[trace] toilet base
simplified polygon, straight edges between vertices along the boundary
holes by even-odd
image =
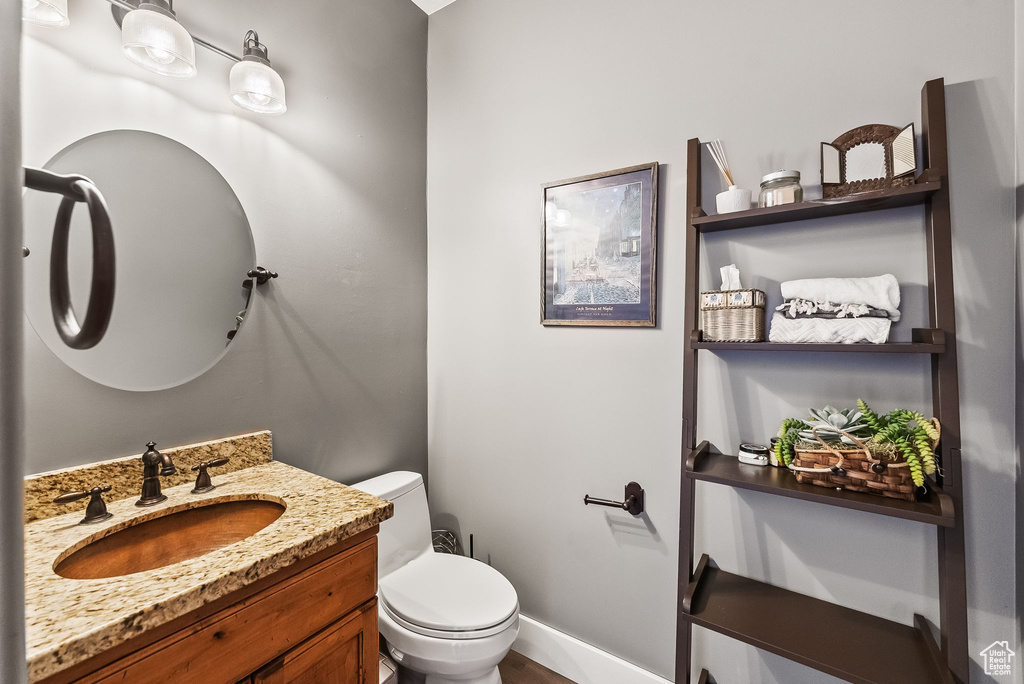
[[[380,606],[378,614],[378,626],[389,653],[399,668],[399,684],[501,684],[501,679],[497,666],[509,652],[519,633],[519,618],[517,614],[510,621],[508,627],[497,633],[486,637],[465,639],[443,639],[414,633],[395,622],[384,608]]]
[[[435,675],[426,675],[414,672],[400,666],[398,684],[501,684],[500,672],[495,668],[484,674],[467,678],[453,678],[449,676]]]
[[[447,684],[451,683],[464,684],[501,684],[501,678],[498,669],[494,668],[493,670],[481,676],[465,679],[454,679],[438,675],[431,675],[426,677],[425,684]]]

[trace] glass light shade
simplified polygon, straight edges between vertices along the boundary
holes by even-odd
[[[555,221],[557,217],[557,207],[552,201],[546,201],[545,204],[545,215],[547,221]]]
[[[22,17],[25,22],[41,26],[53,28],[62,28],[70,25],[67,4],[67,0],[22,0]]]
[[[190,79],[197,75],[194,41],[188,31],[173,18],[159,12],[143,8],[132,10],[126,14],[122,23],[122,49],[126,57],[135,64],[145,69],[161,75],[181,79]]]
[[[278,73],[268,65],[250,58],[236,63],[230,71],[229,84],[232,101],[240,107],[258,113],[268,115],[281,115],[287,110],[284,82]]]

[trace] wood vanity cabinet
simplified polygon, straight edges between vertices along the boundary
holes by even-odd
[[[47,679],[42,684],[86,683],[91,684],[172,684],[177,683],[222,684],[378,684],[377,575],[376,526],[181,617],[142,634]]]
[[[252,684],[348,684],[352,682],[364,682],[368,684],[377,684],[377,645],[376,600],[372,600],[349,616],[335,623],[278,658],[251,677]],[[371,679],[367,677],[367,659],[372,660],[374,665]]]

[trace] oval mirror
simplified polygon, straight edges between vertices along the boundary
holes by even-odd
[[[113,227],[116,257],[116,292],[110,323],[104,338],[91,349],[75,350],[63,344],[52,318],[49,295],[50,245],[60,196],[29,190],[24,197],[25,243],[31,253],[24,259],[26,314],[37,334],[51,351],[72,369],[99,383],[124,390],[143,391],[166,389],[196,378],[218,362],[244,320],[251,290],[242,287],[249,269],[255,267],[255,249],[249,224],[239,201],[226,180],[206,159],[174,140],[144,131],[118,130],[91,135],[68,146],[49,161],[44,168],[61,174],[82,174],[94,182],[106,199]],[[68,267],[73,306],[80,320],[88,301],[92,259],[88,211],[80,203],[73,213],[68,254]]]

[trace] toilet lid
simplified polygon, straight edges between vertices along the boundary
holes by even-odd
[[[503,575],[484,563],[461,556],[428,552],[381,579],[379,589],[380,597],[389,613],[408,623],[429,629],[448,632],[485,630],[507,621],[518,610],[518,599],[515,589]]]

